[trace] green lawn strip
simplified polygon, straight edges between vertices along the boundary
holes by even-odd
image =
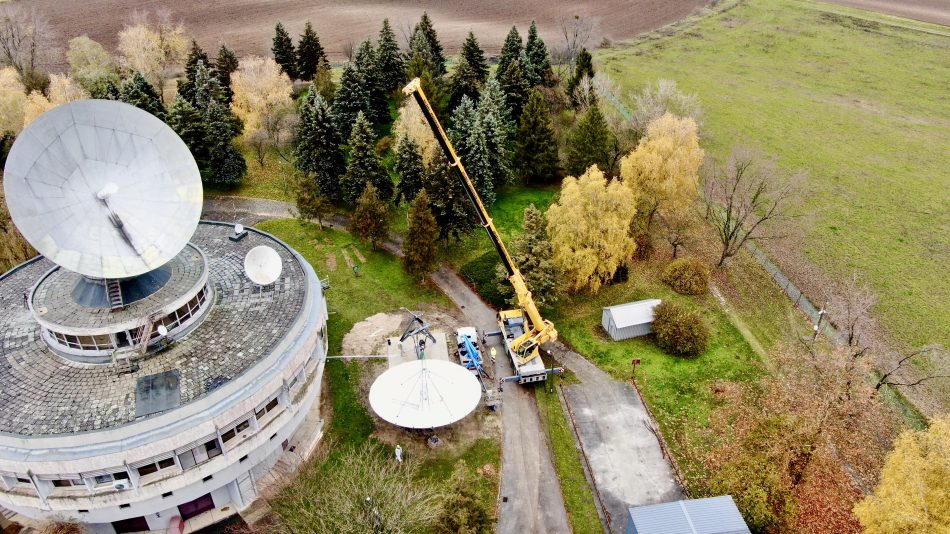
[[[629,107],[632,93],[659,78],[674,79],[683,90],[698,94],[703,106],[704,146],[711,155],[724,158],[735,143],[750,146],[777,157],[783,167],[808,171],[803,223],[807,231],[804,253],[833,276],[843,280],[855,271],[864,275],[880,297],[875,310],[888,334],[909,345],[950,342],[950,313],[950,281],[942,267],[950,262],[950,212],[944,192],[950,187],[947,152],[935,148],[950,146],[950,108],[946,104],[946,80],[950,78],[950,42],[946,28],[822,3],[796,0],[748,0],[729,10],[711,16],[671,36],[621,43],[597,53],[598,69],[619,84],[621,98]]]
[[[580,455],[572,430],[560,403],[557,392],[542,385],[534,388],[535,395],[543,427],[553,456],[555,468],[559,481],[567,512],[574,534],[597,533],[603,532],[602,526],[591,489],[585,474]]]
[[[675,293],[665,285],[658,282],[658,267],[641,263],[633,269],[630,281],[606,287],[596,295],[566,297],[547,315],[557,326],[560,338],[616,379],[625,380],[631,377],[631,360],[638,357],[641,362],[636,371],[636,381],[679,465],[687,479],[688,486],[700,467],[692,464],[685,453],[686,440],[694,439],[707,424],[716,402],[710,387],[717,381],[749,381],[764,373],[761,360],[723,310],[714,296],[686,297]],[[684,358],[668,355],[658,348],[651,336],[613,342],[603,331],[601,321],[603,307],[648,298],[657,298],[685,303],[699,308],[711,327],[712,334],[709,348],[697,358]]]
[[[295,169],[292,163],[284,159],[273,149],[268,150],[263,168],[258,162],[256,153],[251,147],[241,147],[241,151],[247,163],[248,173],[237,187],[218,187],[206,184],[204,188],[205,195],[210,197],[219,196],[238,196],[295,202],[294,183],[294,175]],[[291,147],[283,147],[282,151],[285,157],[291,158]]]

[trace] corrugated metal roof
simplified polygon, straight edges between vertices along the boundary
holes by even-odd
[[[629,508],[629,518],[634,528],[627,530],[641,534],[750,534],[749,530],[730,495],[709,498],[677,501],[668,503]]]
[[[628,326],[652,322],[654,317],[654,308],[662,302],[660,299],[649,299],[603,308],[612,315],[615,325],[619,328],[623,328]]]

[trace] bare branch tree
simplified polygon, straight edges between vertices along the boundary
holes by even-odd
[[[780,172],[774,162],[746,149],[735,149],[726,165],[707,164],[704,170],[704,200],[708,206],[706,212],[716,229],[722,248],[718,266],[724,265],[728,259],[735,255],[748,240],[752,242],[778,237],[771,233],[779,223],[791,217],[789,207],[797,197],[798,185],[804,174],[798,173],[790,178]]]
[[[35,8],[27,8],[19,4],[5,4],[0,7],[0,63],[14,68],[20,76],[28,90],[39,89],[29,82],[43,77],[41,72],[48,67],[56,52],[53,45],[55,36],[47,20],[39,14]]]
[[[594,29],[594,23],[590,17],[576,15],[562,18],[558,22],[563,40],[562,45],[553,47],[552,58],[557,68],[559,77],[564,78],[566,73],[572,69],[579,51],[586,46],[590,39]]]
[[[342,45],[342,52],[348,61],[353,61],[355,54],[356,47],[353,40],[346,40]]]
[[[870,324],[871,319],[870,315],[871,309],[877,301],[877,296],[872,291],[869,286],[857,273],[853,273],[844,285],[843,291],[831,299],[828,308],[830,320],[835,324],[843,336],[843,340],[854,352],[867,350]]]
[[[876,391],[885,386],[905,386],[910,387],[919,385],[924,382],[939,378],[950,378],[950,361],[946,350],[937,344],[916,349],[899,358],[888,371],[884,372],[875,385]],[[911,364],[915,361],[923,360],[928,361],[930,365],[918,365],[916,369],[926,369],[924,376],[915,380],[905,381],[896,381],[894,375],[902,370],[907,364]]]

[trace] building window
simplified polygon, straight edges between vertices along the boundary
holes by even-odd
[[[276,397],[268,402],[265,406],[258,410],[255,414],[258,420],[260,420],[268,413],[275,409],[279,404],[278,398]]]
[[[93,477],[94,483],[96,487],[110,485],[114,482],[118,480],[128,480],[129,476],[127,472],[123,471],[103,474]]]
[[[166,468],[173,467],[175,463],[173,458],[166,458],[154,463],[147,464],[138,468],[138,474],[143,477],[157,472]]]
[[[56,479],[51,481],[53,486],[60,488],[78,486],[83,486],[84,484],[82,480],[72,479]]]
[[[236,435],[248,429],[250,425],[250,420],[246,420],[239,423],[233,428],[221,434],[222,442],[226,443],[236,437]]]
[[[203,463],[222,454],[222,450],[216,438],[203,444],[179,454],[179,460],[183,470],[186,470]]]

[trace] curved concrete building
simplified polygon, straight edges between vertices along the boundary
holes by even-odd
[[[163,286],[150,295],[119,310],[77,304],[76,288],[92,282],[38,257],[0,277],[0,404],[0,506],[36,520],[79,520],[95,532],[129,532],[166,529],[212,509],[243,509],[256,497],[259,480],[293,442],[307,454],[320,435],[318,400],[326,350],[326,310],[321,284],[309,264],[297,253],[274,237],[252,229],[242,240],[234,241],[232,225],[202,222],[189,245],[169,265],[171,272]],[[281,278],[269,287],[254,286],[241,271],[244,254],[256,245],[271,245],[284,261]],[[130,346],[132,357],[119,360],[113,355]],[[146,350],[136,351],[144,335],[150,338]]]

